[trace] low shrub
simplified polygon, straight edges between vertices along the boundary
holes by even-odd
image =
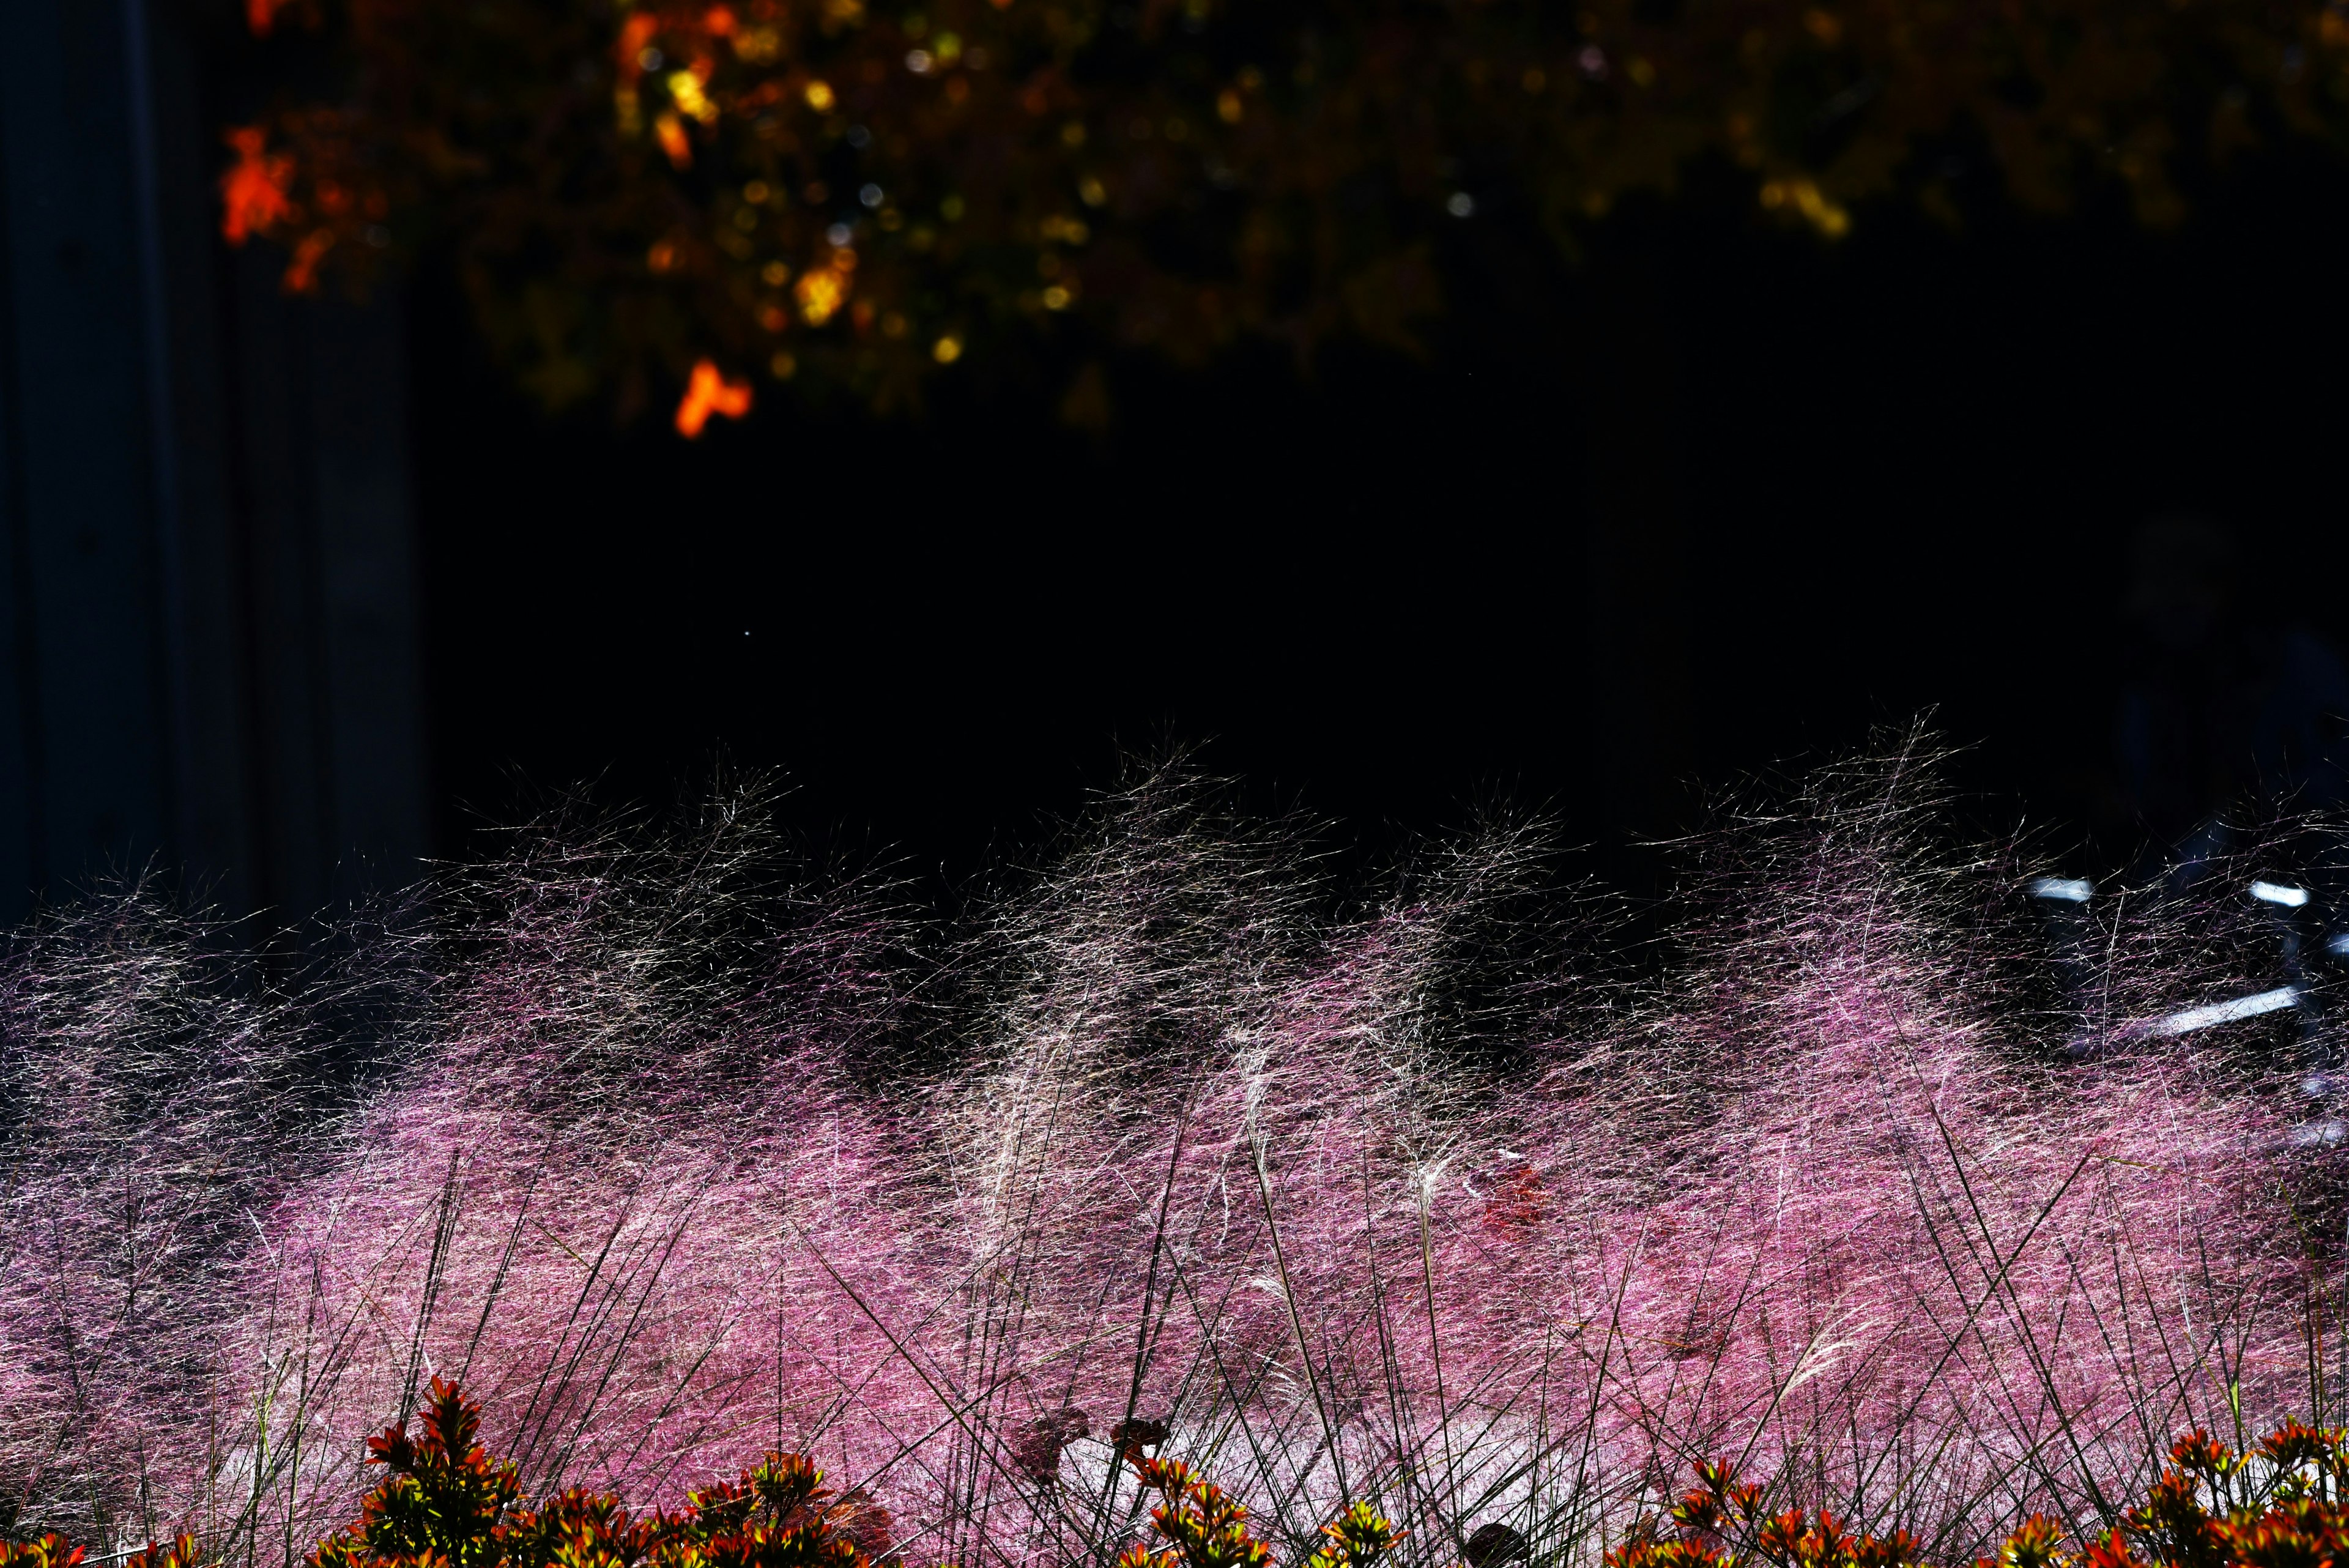
[[[633,1517],[614,1494],[570,1487],[531,1508],[521,1506],[517,1466],[489,1455],[479,1441],[480,1410],[455,1385],[435,1377],[416,1438],[400,1424],[368,1440],[369,1459],[390,1471],[366,1497],[359,1518],[319,1544],[307,1560],[309,1568],[864,1568],[864,1552],[843,1530],[843,1508],[827,1506],[822,1474],[804,1456],[770,1452],[759,1466],[691,1494],[683,1509]]]
[[[2248,1449],[2239,1451],[2197,1429],[2171,1445],[2168,1464],[2141,1503],[2120,1511],[2117,1523],[2089,1537],[2076,1552],[2064,1551],[2060,1525],[2034,1512],[2011,1532],[1995,1555],[1978,1559],[1973,1568],[2326,1568],[2349,1558],[2349,1430],[2312,1428],[2292,1419]],[[1764,1487],[1739,1480],[1733,1463],[1713,1461],[1697,1467],[1698,1483],[1661,1520],[1646,1518],[1604,1560],[1610,1568],[1923,1568],[1919,1542],[1904,1530],[1878,1535],[1850,1533],[1828,1510],[1768,1511]]]
[[[0,1538],[0,1568],[80,1568],[86,1560],[86,1549],[71,1543],[53,1532],[36,1539],[16,1542]],[[196,1568],[204,1562],[204,1553],[193,1535],[182,1533],[168,1545],[153,1542],[119,1560],[122,1568]]]
[[[1217,1485],[1200,1479],[1185,1462],[1169,1459],[1142,1459],[1134,1462],[1144,1490],[1157,1490],[1165,1499],[1150,1512],[1153,1528],[1169,1545],[1155,1550],[1138,1543],[1129,1547],[1118,1559],[1119,1568],[1272,1568],[1272,1549],[1253,1536],[1247,1525],[1248,1511]],[[1307,1562],[1306,1568],[1371,1568],[1392,1551],[1397,1538],[1393,1527],[1369,1504],[1357,1501],[1321,1532],[1326,1541]]]
[[[769,1452],[758,1466],[690,1494],[684,1508],[633,1516],[616,1495],[572,1487],[524,1507],[516,1463],[491,1455],[480,1440],[481,1408],[453,1383],[435,1376],[413,1437],[403,1421],[367,1439],[368,1459],[389,1472],[364,1498],[358,1518],[316,1545],[305,1568],[870,1568],[870,1557],[890,1556],[887,1516],[853,1491],[835,1499],[806,1456]],[[1136,1458],[1142,1486],[1165,1497],[1149,1516],[1165,1548],[1133,1545],[1119,1559],[1120,1568],[1271,1568],[1274,1554],[1247,1529],[1247,1510],[1179,1460]],[[1326,1540],[1303,1568],[1375,1568],[1397,1540],[1393,1527],[1367,1503],[1356,1502],[1322,1531]],[[0,1568],[83,1568],[86,1551],[53,1532],[23,1543],[0,1541]],[[192,1535],[181,1534],[169,1548],[153,1544],[128,1558],[123,1568],[202,1568],[207,1560]]]
[[[479,1440],[480,1408],[453,1384],[435,1377],[415,1437],[400,1423],[368,1440],[370,1459],[389,1471],[365,1499],[359,1518],[316,1546],[307,1568],[871,1568],[871,1558],[893,1555],[885,1542],[871,1555],[852,1531],[874,1529],[876,1511],[830,1492],[806,1456],[769,1452],[758,1466],[690,1494],[684,1508],[633,1516],[616,1495],[571,1487],[526,1508],[513,1462],[491,1456]],[[2328,1568],[2349,1558],[2349,1429],[2315,1429],[2292,1420],[2240,1452],[2197,1429],[2176,1439],[2159,1480],[2112,1525],[2067,1552],[2060,1525],[2034,1512],[1971,1568]],[[1767,1487],[1741,1479],[1732,1461],[1699,1464],[1696,1482],[1663,1517],[1645,1516],[1603,1557],[1607,1568],[1930,1568],[1909,1532],[1853,1532],[1827,1509],[1769,1511]],[[1274,1552],[1249,1531],[1247,1509],[1180,1459],[1133,1459],[1143,1491],[1162,1494],[1148,1518],[1163,1545],[1129,1544],[1116,1568],[1274,1568]],[[1371,1503],[1356,1501],[1320,1532],[1324,1541],[1301,1568],[1376,1568],[1396,1547],[1398,1532]],[[0,1568],[84,1568],[86,1550],[52,1532],[23,1542],[0,1542]],[[124,1568],[202,1568],[207,1558],[191,1535],[124,1558]]]

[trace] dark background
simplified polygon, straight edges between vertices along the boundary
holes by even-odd
[[[391,884],[577,784],[605,803],[661,810],[726,766],[781,772],[792,826],[854,856],[893,858],[945,897],[993,858],[1033,846],[1133,757],[1187,744],[1266,810],[1301,805],[1366,855],[1503,802],[1551,811],[1606,877],[1645,891],[1658,862],[1634,844],[1692,824],[1701,790],[1844,754],[1929,717],[1979,826],[2033,820],[2070,871],[2146,870],[2197,818],[2264,782],[2335,792],[2349,775],[2327,758],[2269,780],[2244,728],[2288,651],[2349,643],[2342,505],[2349,171],[2281,148],[2186,175],[2189,219],[2153,233],[2097,191],[2060,218],[2017,212],[1961,139],[1920,155],[1955,179],[1965,223],[1951,230],[1889,198],[1832,245],[1765,219],[1735,171],[1696,169],[1677,195],[1619,209],[1568,263],[1495,182],[1437,257],[1451,303],[1416,356],[1339,345],[1306,366],[1265,347],[1191,373],[1070,334],[1025,358],[958,364],[921,410],[878,417],[762,387],[755,416],[687,444],[659,421],[542,416],[488,363],[442,261],[369,301],[287,299],[273,256],[216,238],[219,130],[254,103],[236,6],[222,0],[0,0],[0,920],[119,871],[234,910],[296,917]],[[2185,514],[2232,556],[2223,616],[2168,643],[2137,602],[2147,528]],[[2160,820],[2115,745],[2125,699],[2159,715],[2178,762]],[[2296,709],[2343,744],[2349,681],[2326,654]],[[1107,391],[1107,420],[1061,417],[1089,374]]]
[[[1626,841],[1695,821],[1696,790],[1849,752],[1921,716],[1961,752],[1950,768],[1982,826],[2033,819],[2080,871],[2119,867],[2145,843],[2113,754],[2133,537],[2157,515],[2198,514],[2237,539],[2244,613],[2347,636],[2341,472],[2349,178],[2315,159],[2270,155],[2209,181],[2182,230],[2149,234],[2117,209],[2034,218],[1985,192],[1959,234],[1888,202],[1832,247],[1761,222],[1728,180],[1618,216],[1578,266],[1548,261],[1505,211],[1462,224],[1446,266],[1454,304],[1422,359],[1340,349],[1308,370],[1268,351],[1196,376],[1107,356],[1114,419],[1104,436],[1057,425],[1054,400],[1083,346],[1024,386],[950,381],[920,418],[814,417],[768,389],[754,418],[689,446],[660,429],[547,423],[499,387],[448,290],[417,294],[416,432],[440,844],[581,778],[612,800],[664,801],[718,757],[788,772],[797,823],[960,876],[1116,778],[1120,753],[1200,742],[1203,765],[1247,779],[1263,805],[1302,804],[1365,845],[1461,823],[1495,798],[1552,810],[1627,885],[1653,876]]]

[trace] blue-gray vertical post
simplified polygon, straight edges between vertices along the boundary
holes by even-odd
[[[228,254],[212,236],[220,140],[202,67],[205,9],[171,0],[0,0],[0,640],[9,677],[0,687],[0,921],[110,872],[158,872],[189,895],[229,909],[304,915],[355,892],[407,879],[426,852],[428,818],[414,535],[407,490],[404,385],[397,305],[284,298],[266,256]]]

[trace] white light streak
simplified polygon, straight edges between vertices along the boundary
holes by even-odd
[[[2173,1037],[2216,1025],[2273,1012],[2296,1005],[2302,993],[2297,986],[2289,985],[2225,1002],[2189,1008],[2156,1020],[2146,1026],[2141,1033],[2157,1037]]]
[[[2310,896],[2305,888],[2256,880],[2250,885],[2250,896],[2257,900],[2286,908],[2301,908],[2308,903]]]
[[[2029,896],[2034,898],[2072,903],[2086,903],[2093,895],[2093,884],[2086,879],[2042,877],[2029,884]]]

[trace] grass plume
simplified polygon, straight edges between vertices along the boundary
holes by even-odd
[[[1506,822],[1417,853],[1369,889],[1335,885],[1305,825],[1236,820],[1211,786],[1166,772],[1102,802],[1047,864],[958,926],[908,914],[877,887],[794,862],[746,794],[664,831],[560,816],[349,930],[339,959],[288,980],[136,888],[21,933],[0,999],[0,1502],[22,1522],[123,1548],[187,1528],[222,1556],[287,1568],[352,1514],[369,1434],[412,1414],[434,1377],[461,1381],[528,1494],[583,1485],[661,1506],[763,1449],[801,1449],[896,1527],[888,1554],[926,1563],[1111,1563],[1150,1539],[1136,1460],[1181,1460],[1235,1503],[1278,1557],[1303,1562],[1351,1501],[1393,1521],[1395,1564],[1596,1562],[1699,1460],[1733,1457],[1772,1510],[1811,1508],[1912,1534],[1928,1561],[1969,1560],[2034,1512],[2093,1530],[2152,1484],[2170,1433],[2199,1425],[2238,1444],[2287,1413],[2337,1417],[2343,1336],[2328,1157],[2292,1144],[2306,1041],[2272,1020],[2163,1039],[2127,1023],[2259,980],[2256,933],[2220,903],[2122,899],[2097,932],[2095,985],[2057,993],[2014,847],[1955,848],[1920,759],[1906,750],[1738,810],[1697,850],[1673,963],[1650,976],[1617,962],[1605,909],[1564,888],[1544,836]]]

